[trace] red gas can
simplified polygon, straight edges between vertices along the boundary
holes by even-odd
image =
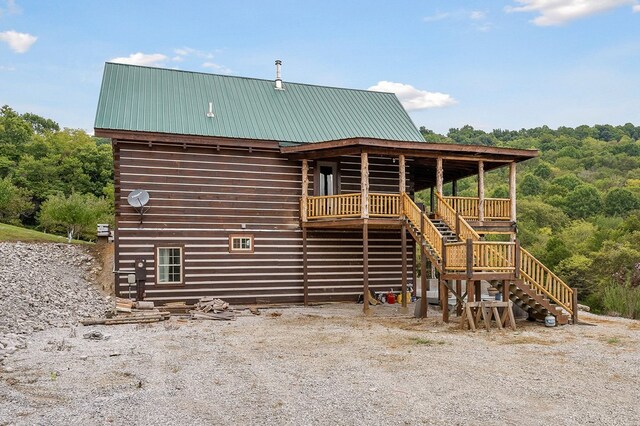
[[[387,303],[391,304],[395,304],[395,300],[396,300],[395,294],[391,291],[389,291],[387,295]]]

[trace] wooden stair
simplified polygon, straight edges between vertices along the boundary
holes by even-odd
[[[552,314],[556,318],[556,322],[559,326],[571,323],[571,316],[559,306],[555,304],[547,297],[543,294],[539,294],[535,289],[525,283],[523,279],[510,282],[509,288],[510,300],[515,304],[528,313],[530,317],[542,321],[548,314]],[[499,280],[495,286],[501,291],[503,290],[503,283]]]

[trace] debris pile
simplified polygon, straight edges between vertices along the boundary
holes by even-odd
[[[78,245],[43,243],[0,242],[0,321],[0,360],[6,355],[26,346],[26,337],[31,333],[53,327],[66,327],[76,325],[80,319],[104,314],[110,307],[112,302],[92,284],[93,274],[102,269],[85,247]]]
[[[132,324],[149,323],[167,320],[171,314],[167,311],[161,311],[155,308],[153,302],[145,301],[140,301],[136,302],[130,299],[116,298],[115,305],[115,309],[116,315],[105,318],[93,318],[81,321],[84,326],[95,325],[105,325]]]
[[[220,299],[216,299],[212,297],[202,297],[190,312],[192,319],[221,320],[236,320],[236,314],[234,310],[229,308],[229,303],[226,302]]]

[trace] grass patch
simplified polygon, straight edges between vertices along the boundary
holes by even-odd
[[[640,288],[632,287],[629,285],[617,285],[613,284],[604,289],[603,302],[605,309],[608,313],[635,319],[640,319]]]
[[[410,340],[413,340],[416,345],[425,345],[427,346],[442,345],[446,344],[446,342],[441,340],[436,340],[420,338],[413,338]]]
[[[515,345],[523,344],[527,344],[549,346],[554,345],[556,342],[538,337],[530,336],[518,336],[511,339],[506,339],[501,343],[506,345],[511,344],[517,344]]]
[[[41,232],[26,228],[0,223],[0,241],[15,242],[15,241],[30,242],[50,242],[65,243],[67,242],[67,238],[60,236]],[[72,240],[72,243],[88,244],[86,241]]]

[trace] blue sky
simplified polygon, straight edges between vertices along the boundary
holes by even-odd
[[[640,2],[636,0],[369,1],[115,1],[69,0],[56,2],[0,0],[0,105],[7,104],[19,112],[33,112],[58,121],[62,126],[92,130],[104,62],[114,60],[172,68],[270,79],[274,77],[274,59],[283,60],[283,80],[315,84],[397,92],[417,126],[424,126],[441,133],[466,124],[486,130],[497,128],[517,129],[546,125],[552,127],[577,125],[640,123]]]

